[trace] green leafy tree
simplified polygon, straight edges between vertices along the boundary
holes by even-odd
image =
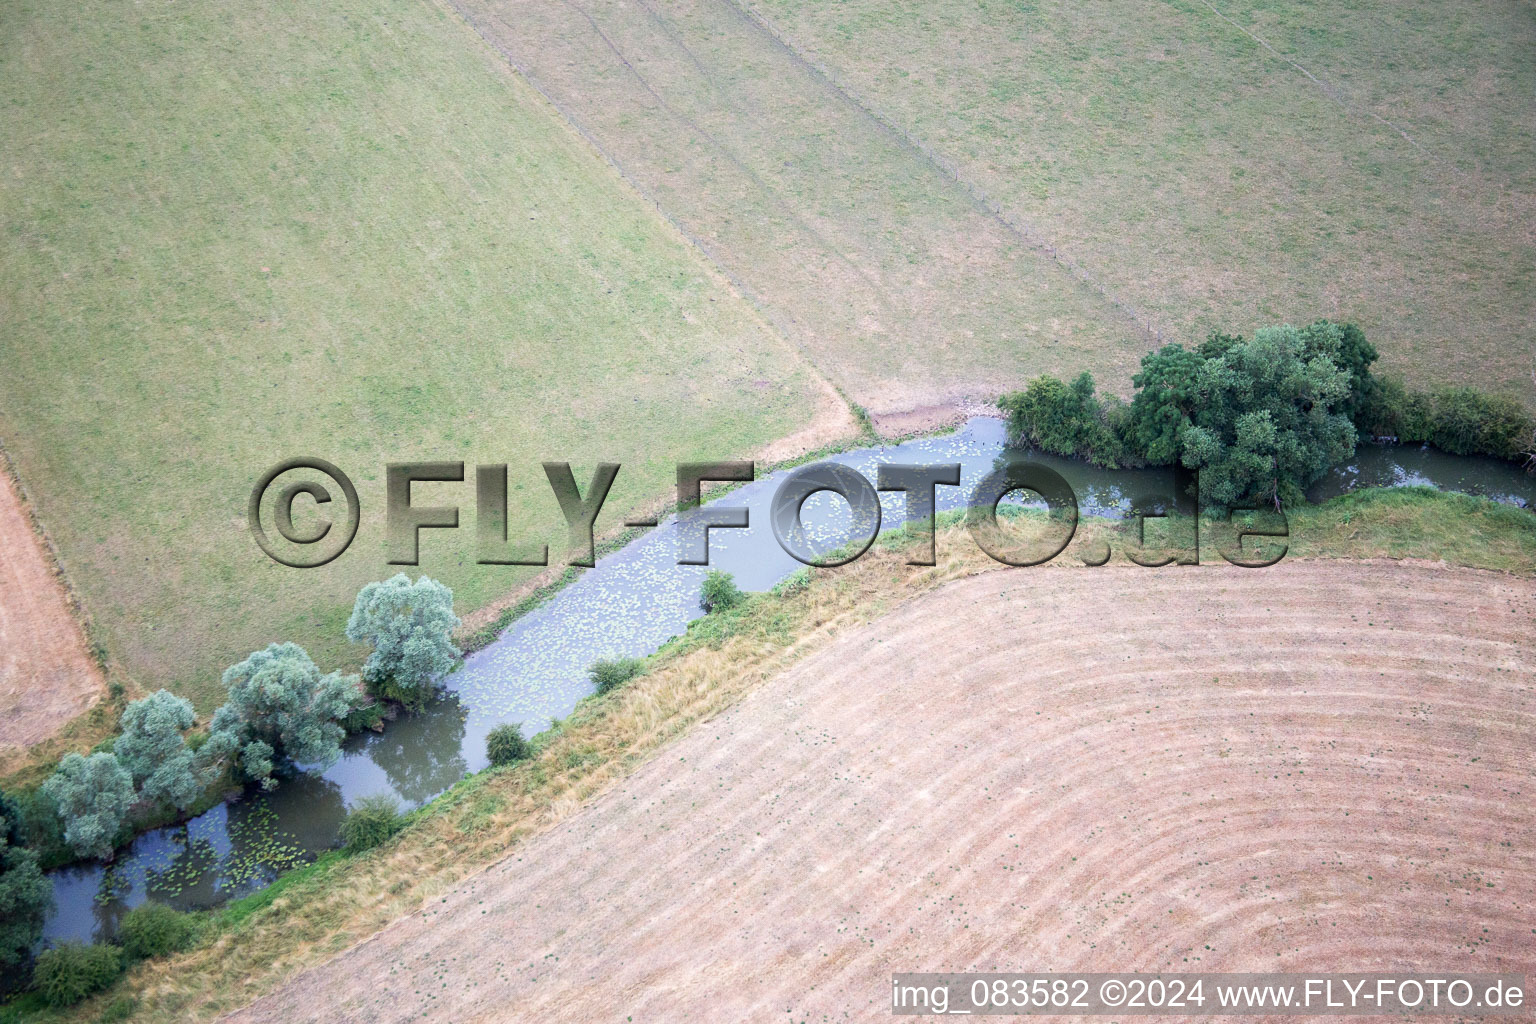
[[[424,575],[413,583],[404,573],[387,580],[368,584],[358,593],[345,633],[352,642],[372,644],[373,650],[363,669],[363,677],[375,695],[397,701],[414,710],[421,710],[435,693],[437,678],[450,669],[461,653],[450,637],[460,622],[453,612],[453,592],[444,585]]]
[[[69,855],[64,838],[64,827],[53,801],[38,786],[13,798],[9,796],[11,807],[19,816],[13,820],[8,812],[3,812],[8,821],[19,821],[20,837],[13,840],[13,845],[23,845],[37,853],[41,862]]]
[[[111,859],[116,838],[134,799],[133,779],[112,753],[99,752],[86,757],[78,753],[66,754],[54,775],[43,784],[42,792],[52,801],[63,824],[65,842],[78,856]]]
[[[1047,374],[1030,380],[1024,391],[1006,395],[997,404],[1008,416],[1010,439],[1015,443],[1025,442],[1049,453],[1066,456],[1079,455],[1099,464],[1114,467],[1123,457],[1123,444],[1106,420],[1105,410],[1095,394],[1095,385],[1091,374],[1083,372],[1069,384]]]
[[[44,924],[53,904],[52,887],[39,868],[35,854],[21,846],[21,830],[16,806],[0,792],[0,967],[14,967],[25,959],[42,934]]]
[[[1536,422],[1516,400],[1467,388],[1443,388],[1430,394],[1407,390],[1400,381],[1372,375],[1379,354],[1357,325],[1320,320],[1304,327],[1278,326],[1261,329],[1251,340],[1215,331],[1194,352],[1172,344],[1143,356],[1129,407],[1096,398],[1086,374],[1069,385],[1050,377],[1037,378],[1022,392],[1007,396],[998,403],[1010,414],[1010,436],[1054,453],[1082,455],[1102,465],[1115,465],[1114,444],[1120,443],[1129,457],[1160,466],[1178,462],[1199,470],[1201,495],[1211,506],[1295,502],[1329,466],[1352,456],[1359,430],[1408,442],[1427,441],[1456,454],[1484,454],[1507,459],[1536,458]]]
[[[1212,331],[1197,349],[1197,353],[1200,359],[1220,359],[1233,346],[1243,341],[1242,335],[1229,335],[1219,331]],[[1171,346],[1176,348],[1180,346]]]
[[[25,845],[25,831],[20,804],[2,790],[0,790],[0,840],[15,846]]]
[[[115,740],[114,751],[119,761],[132,777],[142,801],[168,804],[183,811],[193,805],[201,791],[192,751],[188,747],[182,734],[196,722],[191,702],[163,690],[129,704],[121,719],[121,734]]]
[[[1358,326],[1352,323],[1334,324],[1322,319],[1305,330],[1315,335],[1332,331],[1338,331],[1338,347],[1332,361],[1349,374],[1349,394],[1338,410],[1353,419],[1376,386],[1370,368],[1380,355]]]
[[[1187,467],[1200,470],[1201,498],[1218,507],[1259,501],[1276,505],[1304,500],[1302,491],[1330,467],[1353,454],[1357,434],[1349,417],[1340,411],[1350,397],[1350,372],[1338,365],[1341,331],[1303,331],[1287,325],[1260,329],[1251,340],[1233,342],[1220,357],[1204,360],[1195,384],[1202,398],[1191,425],[1181,432],[1182,461]]]
[[[1207,357],[1200,353],[1191,352],[1174,343],[1143,356],[1140,370],[1133,378],[1136,391],[1130,406],[1128,432],[1133,449],[1153,465],[1168,465],[1178,460],[1182,452],[1183,432],[1193,425],[1194,415],[1200,404],[1199,377]],[[1213,333],[1202,350],[1224,352],[1240,339]]]
[[[302,647],[290,642],[272,644],[228,669],[223,677],[230,699],[214,714],[211,738],[198,753],[205,763],[215,758],[233,757],[246,776],[269,790],[276,785],[274,775],[280,759],[303,764],[331,765],[338,759],[345,732],[341,723],[361,696],[358,677],[322,673]]]

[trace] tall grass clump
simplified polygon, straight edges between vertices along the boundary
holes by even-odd
[[[706,575],[701,587],[700,598],[700,605],[707,614],[730,609],[737,606],[745,599],[744,593],[737,587],[732,574],[719,570],[711,570]]]
[[[774,596],[786,597],[801,593],[808,589],[811,583],[811,574],[809,568],[803,568],[793,572],[774,586],[771,591]]]
[[[375,794],[361,799],[348,813],[341,827],[341,834],[346,850],[355,853],[374,848],[389,840],[405,826],[404,817],[398,800],[392,794]]]
[[[104,945],[86,945],[76,942],[66,942],[39,955],[33,973],[34,985],[44,1000],[52,1007],[71,1006],[109,987],[123,972],[122,954],[116,947]]]
[[[531,744],[521,735],[521,727],[519,723],[507,723],[496,727],[487,734],[487,756],[492,766],[501,766],[529,758],[532,753]]]
[[[131,1019],[138,1008],[140,1002],[136,997],[129,995],[123,995],[112,1000],[101,1012],[97,1018],[97,1024],[113,1024]]]
[[[593,663],[589,670],[589,677],[599,695],[608,693],[617,687],[641,674],[645,665],[643,658],[625,657],[615,659],[604,659]]]
[[[197,925],[193,917],[163,904],[146,903],[128,912],[121,921],[117,940],[125,956],[132,960],[140,960],[163,956],[182,951],[190,947],[196,939]]]

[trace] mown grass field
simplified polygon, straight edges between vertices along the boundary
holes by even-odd
[[[1150,339],[1130,316],[1056,260],[1029,235],[987,209],[922,152],[866,112],[726,0],[592,4],[452,0],[488,37],[707,252],[748,289],[780,329],[880,425],[886,416],[961,398],[993,397],[1042,372],[1072,375],[1086,369],[1124,389]]]
[[[388,460],[464,459],[467,483],[417,486],[417,502],[460,504],[461,530],[424,534],[420,569],[451,584],[463,612],[505,593],[534,570],[474,565],[473,464],[509,462],[512,535],[563,544],[563,523],[538,461],[571,460],[583,488],[597,460],[624,463],[599,530],[617,525],[622,511],[668,493],[677,460],[744,456],[810,420],[819,386],[797,356],[673,229],[452,13],[421,0],[230,4],[207,0],[59,4],[4,0],[0,12],[0,412],[0,436],[110,654],[143,689],[165,685],[212,707],[225,666],[275,639],[303,643],[326,669],[356,663],[341,634],[356,588],[385,574],[383,476]],[[363,527],[349,552],[323,569],[300,571],[269,562],[245,531],[245,504],[256,477],[281,457],[321,455],[351,474],[361,492]]]
[[[1343,3],[1172,0],[1072,3],[1061,0],[998,0],[936,5],[915,0],[739,0],[807,60],[826,69],[841,85],[1102,279],[1107,288],[1179,340],[1196,341],[1214,327],[1245,333],[1265,323],[1326,317],[1358,321],[1383,353],[1382,366],[1420,384],[1471,383],[1536,401],[1536,241],[1529,227],[1536,218],[1535,13],[1530,6],[1484,0],[1448,5],[1421,0],[1353,0]]]

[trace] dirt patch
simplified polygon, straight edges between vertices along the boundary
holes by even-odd
[[[0,763],[56,733],[100,698],[105,683],[62,584],[16,490],[14,481],[0,466]]]
[[[456,1019],[616,1020],[862,1019],[882,1016],[892,970],[1353,970],[1426,968],[1532,973],[1529,912],[1536,894],[1528,736],[1536,711],[1536,669],[1528,634],[1536,593],[1531,581],[1475,571],[1356,563],[1285,563],[1264,572],[1217,568],[996,571],[950,585],[834,642],[662,752],[615,790],[446,896],[237,1015],[248,1021]]]
[[[885,438],[897,438],[928,433],[950,426],[955,426],[974,416],[997,416],[998,409],[995,403],[977,399],[962,398],[936,404],[929,404],[902,411],[869,414],[876,433]]]

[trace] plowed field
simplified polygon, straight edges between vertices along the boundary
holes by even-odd
[[[890,972],[906,970],[1536,970],[1531,728],[1536,722],[1536,663],[1529,638],[1536,593],[1531,581],[1481,572],[1391,564],[1289,562],[1270,569],[1034,570],[989,573],[950,585],[838,640],[662,751],[614,791],[450,894],[242,1012],[245,1021],[544,1020],[836,1020],[885,1018]]]

